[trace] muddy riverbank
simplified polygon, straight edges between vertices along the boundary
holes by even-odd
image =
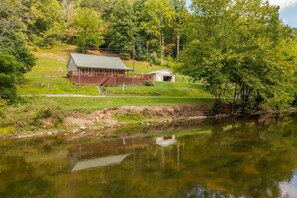
[[[195,121],[209,119],[218,119],[225,118],[229,116],[226,112],[215,116],[210,116],[209,111],[211,105],[202,104],[204,105],[186,105],[164,106],[126,106],[113,108],[109,108],[101,110],[88,112],[80,111],[68,111],[62,112],[64,116],[63,124],[58,127],[53,127],[52,120],[51,118],[44,118],[40,120],[41,125],[38,130],[30,131],[25,130],[16,132],[11,134],[7,134],[0,136],[1,139],[15,139],[36,137],[45,136],[50,136],[60,134],[69,134],[77,136],[86,136],[93,133],[95,130],[97,136],[106,137],[111,137],[118,136],[123,131],[129,131],[132,133],[140,128],[150,128],[155,127],[159,128],[163,125],[169,125],[173,123]]]

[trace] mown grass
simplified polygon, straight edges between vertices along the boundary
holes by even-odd
[[[110,97],[102,98],[75,98],[71,97],[55,98],[49,99],[58,103],[64,110],[96,110],[111,107],[115,107],[127,105],[134,105],[138,106],[143,105],[164,105],[187,104],[199,104],[210,103],[214,100],[209,98],[213,97],[204,90],[202,85],[198,83],[190,83],[187,77],[177,74],[176,79],[177,83],[161,82],[156,82],[154,86],[127,86],[124,92],[122,91],[122,87],[107,87],[106,91]],[[63,45],[52,49],[46,50],[36,49],[35,53],[38,58],[37,64],[32,70],[32,71],[26,74],[24,82],[18,86],[18,91],[20,95],[62,94],[77,94],[95,96],[99,96],[98,88],[95,86],[83,86],[81,87],[74,85],[65,77],[67,73],[66,66],[67,60],[70,53],[76,50],[75,46]],[[147,62],[134,61],[135,74],[140,74],[162,69],[165,67],[155,66],[149,66]],[[127,67],[133,68],[133,60],[127,60],[129,61],[124,61]]]
[[[116,96],[165,96],[188,97],[212,97],[212,95],[205,91],[203,85],[196,83],[190,83],[187,78],[180,75],[177,75],[177,82],[173,83],[169,82],[155,82],[155,86],[127,86],[124,92],[122,88],[123,87],[107,87],[106,90],[107,90],[109,95]]]
[[[24,95],[52,94],[74,94],[95,95],[100,95],[96,86],[83,86],[81,87],[73,85],[66,77],[66,61],[57,60],[53,58],[47,58],[39,57],[37,63],[36,67],[33,67],[32,71],[25,75],[25,81],[18,86],[18,90],[19,94]]]
[[[184,97],[113,97],[91,98],[87,98],[81,97],[77,98],[61,97],[55,98],[50,98],[59,104],[63,109],[68,110],[98,110],[110,107],[129,106],[137,106],[146,105],[148,106],[163,105],[190,104],[213,104],[214,99],[210,98],[206,98]]]
[[[19,94],[24,95],[53,94],[78,94],[98,96],[99,94],[98,90],[96,86],[84,86],[80,87],[72,84],[69,79],[65,78],[67,72],[66,69],[66,60],[58,60],[53,57],[39,57],[36,66],[32,70],[32,71],[25,75],[25,81],[18,86]],[[196,83],[190,83],[187,77],[179,75],[176,75],[176,83],[164,82],[156,82],[154,86],[149,87],[145,86],[127,86],[124,93],[121,87],[107,87],[106,89],[110,95],[115,96],[169,96],[202,97],[212,97],[209,93],[203,90],[203,86]],[[135,67],[140,72],[146,73],[153,70],[162,69],[160,66],[152,66],[146,67],[144,62],[136,62]],[[126,63],[128,65],[127,60]]]

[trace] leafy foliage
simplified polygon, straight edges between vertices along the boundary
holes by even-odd
[[[127,0],[118,0],[116,4],[115,5],[115,10],[114,12],[111,16],[110,21],[111,23],[108,29],[107,36],[107,40],[108,38],[109,42],[108,46],[113,50],[123,55],[128,57],[132,57],[135,49],[134,48],[136,27],[135,26],[135,19],[132,4]]]
[[[27,15],[22,13],[25,9],[26,11],[25,6],[22,1],[17,1],[5,0],[0,2],[0,99],[7,99],[12,102],[16,100],[17,96],[16,91],[16,83],[20,81],[23,77],[23,73],[30,71],[35,64],[35,59],[33,55],[29,52],[26,41],[26,37],[23,32],[25,29],[25,25],[24,21]]]
[[[197,0],[193,2],[192,8],[194,13],[192,18],[200,27],[193,40],[183,52],[179,59],[180,64],[179,71],[190,76],[195,80],[202,80],[209,91],[214,94],[218,100],[230,100],[238,104],[243,112],[248,110],[256,109],[264,102],[274,108],[278,109],[291,103],[293,97],[289,90],[290,85],[293,81],[295,70],[295,54],[293,48],[290,29],[281,23],[278,16],[278,7],[270,5],[261,1],[237,1],[225,0],[218,2],[208,2]]]
[[[91,48],[97,48],[103,43],[103,39],[102,34],[100,31],[100,27],[101,21],[98,15],[93,9],[87,8],[81,8],[83,9],[79,9],[75,20],[76,26],[78,30],[78,35],[77,42],[80,49],[83,53],[87,53],[88,49]]]
[[[16,85],[15,87],[16,81],[16,76],[15,76],[17,69],[17,63],[14,57],[6,54],[0,53],[0,99],[8,99],[12,101],[14,101],[16,98]]]

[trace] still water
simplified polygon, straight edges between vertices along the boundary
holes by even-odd
[[[0,197],[62,197],[151,197],[268,197],[297,197],[297,115],[289,115],[276,118],[269,118],[265,117],[239,120],[216,120],[170,126],[162,131],[114,139],[102,140],[95,137],[73,141],[66,141],[63,136],[25,140],[4,141],[0,142]]]

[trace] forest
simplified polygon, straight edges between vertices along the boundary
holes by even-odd
[[[243,112],[256,111],[262,108],[278,110],[297,104],[296,59],[296,31],[283,23],[279,16],[279,7],[271,5],[265,0],[222,0],[218,1],[210,0],[193,0],[191,5],[187,8],[185,0],[1,0],[0,5],[0,99],[13,103],[18,100],[16,85],[23,81],[23,74],[29,71],[35,64],[36,59],[32,52],[36,49],[49,49],[64,43],[77,45],[80,52],[87,53],[89,49],[95,49],[103,48],[111,52],[120,54],[129,59],[148,61],[152,64],[170,67],[179,73],[190,77],[192,81],[204,83],[205,88],[217,99],[213,110],[220,109],[222,103],[230,103],[234,109],[238,109]]]

